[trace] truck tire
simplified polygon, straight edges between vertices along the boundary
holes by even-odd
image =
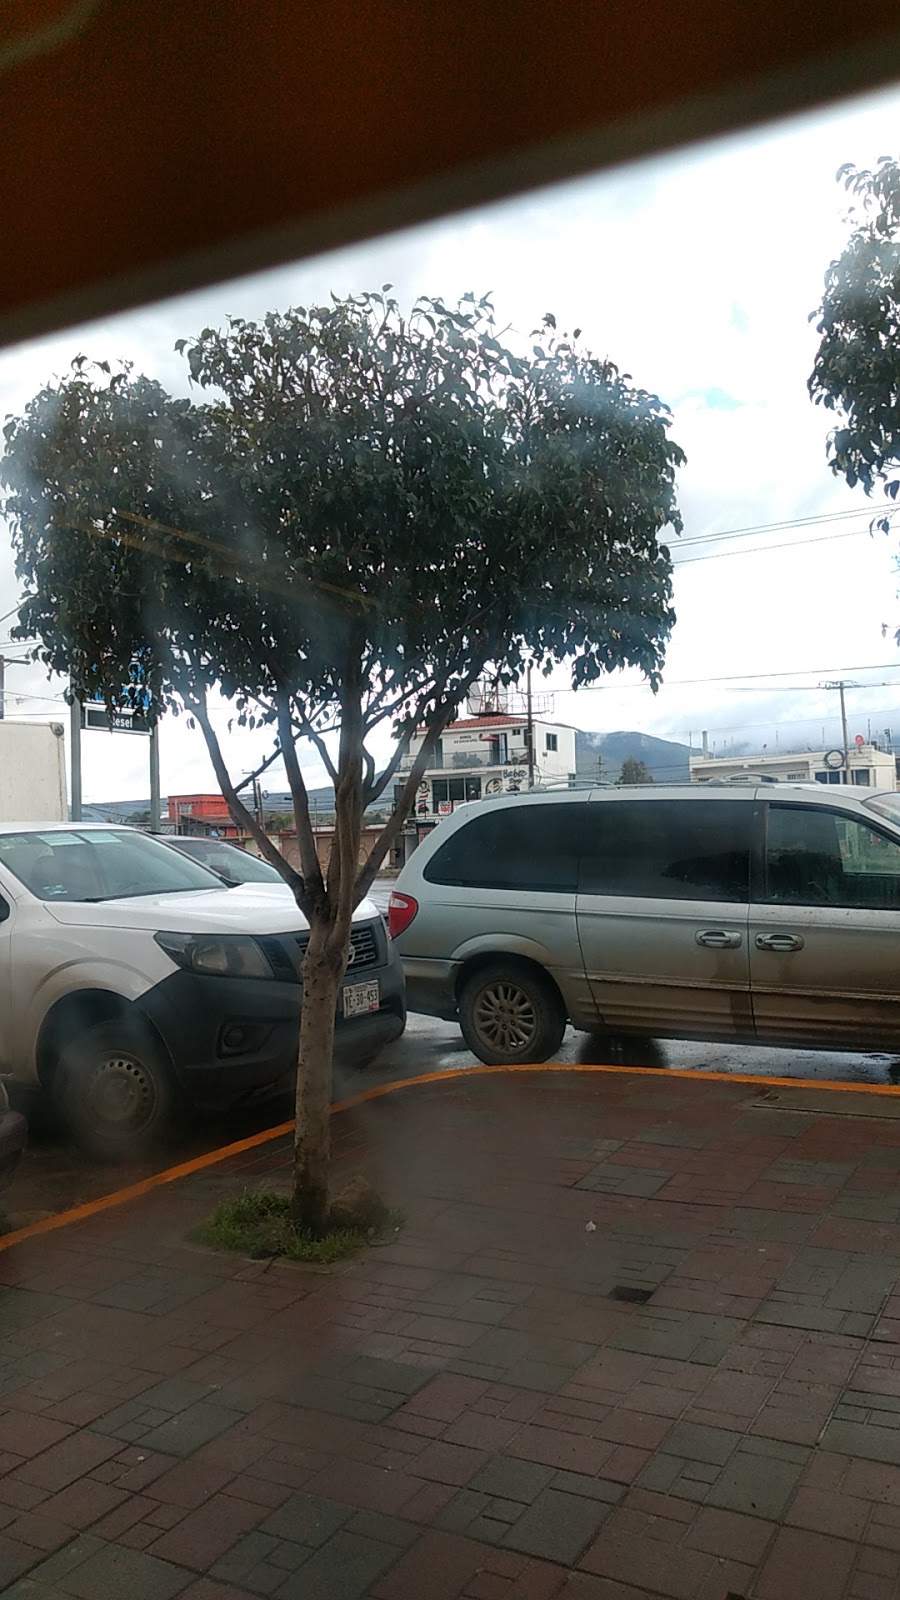
[[[564,1035],[567,1019],[561,1000],[552,982],[537,969],[514,961],[499,960],[480,968],[464,981],[459,996],[459,1016],[463,1036],[472,1053],[485,1064],[504,1065],[544,1062],[557,1051]]]
[[[92,1156],[102,1161],[122,1162],[139,1156],[159,1144],[172,1122],[176,1099],[171,1073],[160,1048],[149,1033],[123,1018],[102,1022],[80,1033],[63,1052],[59,1069],[57,1098],[66,1123],[80,1146]]]

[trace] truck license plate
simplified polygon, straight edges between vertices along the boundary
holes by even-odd
[[[376,981],[343,987],[343,1014],[346,1018],[377,1011],[380,1006],[380,984]]]

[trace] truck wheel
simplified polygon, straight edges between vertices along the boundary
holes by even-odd
[[[560,999],[552,984],[535,969],[512,962],[499,961],[477,971],[464,982],[459,997],[459,1014],[462,1033],[471,1051],[485,1064],[508,1065],[543,1062],[556,1052],[562,1040],[566,1024],[566,1016]]]
[[[80,1034],[64,1052],[60,1063],[59,1098],[62,1113],[78,1143],[91,1155],[101,1160],[119,1162],[139,1155],[159,1142],[170,1123],[176,1100],[171,1075],[158,1046],[146,1032],[123,1019],[100,1023]]]

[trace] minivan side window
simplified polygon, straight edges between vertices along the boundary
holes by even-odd
[[[900,910],[900,843],[852,816],[820,808],[769,805],[767,833],[765,898],[768,903],[865,909]]]
[[[574,894],[576,889],[579,840],[582,821],[589,808],[586,803],[573,802],[556,805],[516,804],[487,809],[450,835],[424,868],[423,876],[431,883],[450,886]]]
[[[590,809],[582,856],[579,889],[582,894],[737,903],[748,903],[753,805],[744,801],[672,800],[613,800],[596,802]]]

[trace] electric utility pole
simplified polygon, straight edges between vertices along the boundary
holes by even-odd
[[[821,686],[828,690],[839,692],[844,762],[842,780],[845,785],[850,782],[849,771],[849,740],[845,698],[845,689],[859,687],[855,682],[843,680],[827,681]]]
[[[534,784],[535,773],[534,730],[532,691],[531,681],[532,677],[532,667],[529,661],[526,672],[526,708],[527,720],[526,725],[528,772],[528,787],[532,788]]]

